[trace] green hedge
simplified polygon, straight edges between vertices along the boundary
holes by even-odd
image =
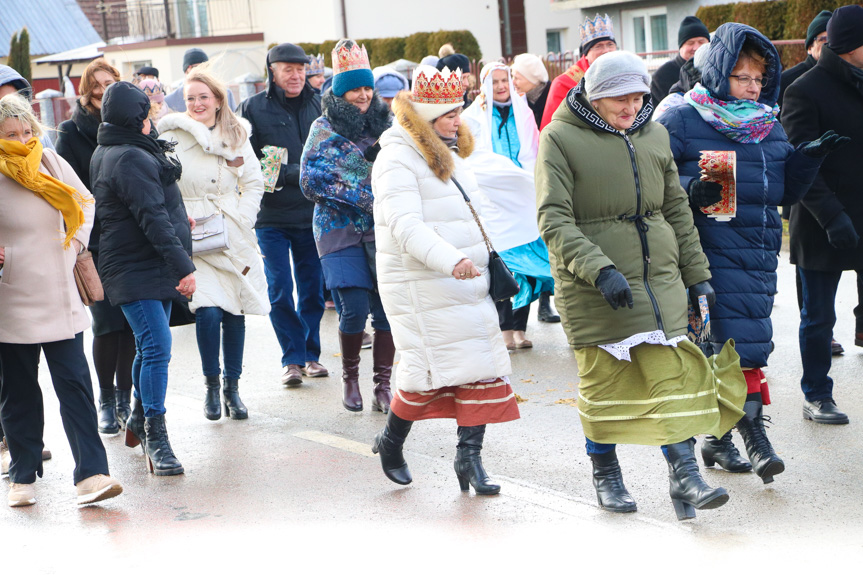
[[[712,32],[726,22],[740,22],[756,28],[771,40],[794,39],[805,39],[809,23],[822,10],[834,10],[842,5],[846,5],[848,0],[775,0],[763,2],[745,2],[699,7],[696,14]]]
[[[470,31],[464,30],[455,31],[419,32],[406,37],[396,37],[365,39],[356,39],[357,44],[366,46],[372,67],[380,66],[402,58],[417,62],[429,54],[437,54],[440,47],[446,43],[451,43],[457,52],[465,54],[472,60],[479,60],[482,54],[476,39]],[[320,43],[297,43],[308,54],[315,54],[322,53],[325,57],[326,66],[332,66],[331,53],[337,42],[333,40]]]

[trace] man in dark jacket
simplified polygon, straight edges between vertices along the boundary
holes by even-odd
[[[852,139],[849,143],[827,156],[811,189],[798,206],[792,209],[790,220],[791,263],[797,265],[802,285],[802,307],[799,340],[803,366],[801,385],[805,396],[803,416],[818,423],[840,424],[849,422],[847,415],[839,411],[833,398],[833,381],[828,375],[831,365],[831,338],[835,320],[835,294],[843,270],[863,270],[863,246],[859,246],[859,233],[863,232],[863,186],[859,177],[858,166],[863,153],[863,63],[863,6],[843,6],[835,11],[827,25],[828,44],[823,48],[817,64],[789,87],[785,95],[785,109],[782,120],[791,142],[797,144],[815,139],[827,129]],[[861,310],[859,305],[855,312],[860,332]]]
[[[710,42],[710,35],[708,30],[701,20],[694,16],[687,16],[681,23],[678,34],[679,52],[674,59],[665,63],[653,74],[650,87],[652,101],[655,107],[668,95],[671,88],[680,78],[680,70],[684,63],[691,60],[698,48],[702,45]]]
[[[821,54],[822,48],[827,41],[827,34],[826,30],[827,24],[832,15],[832,11],[824,10],[818,14],[808,26],[805,47],[807,51],[807,58],[802,62],[782,72],[781,76],[779,100],[777,101],[781,111],[783,108],[784,94],[787,88],[796,80],[815,66]]]
[[[264,195],[255,227],[264,259],[271,309],[270,318],[282,349],[283,385],[296,386],[302,384],[302,376],[319,377],[328,375],[327,369],[318,362],[320,354],[319,326],[324,310],[322,270],[312,229],[314,204],[303,195],[299,182],[301,156],[311,125],[321,114],[320,98],[305,81],[305,65],[310,61],[301,47],[286,42],[271,49],[267,55],[268,89],[244,101],[237,110],[252,126],[251,143],[256,154],[262,158],[265,145],[287,149],[287,163],[282,164],[273,192]],[[294,280],[297,286],[298,306],[292,298]],[[293,278],[291,268],[292,259],[294,264]]]

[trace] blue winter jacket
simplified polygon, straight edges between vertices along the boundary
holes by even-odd
[[[821,160],[808,157],[789,143],[785,131],[779,123],[774,124],[767,138],[758,143],[743,144],[733,141],[706,123],[692,106],[687,104],[667,111],[658,121],[666,127],[683,188],[687,189],[691,180],[700,176],[698,163],[702,150],[734,150],[737,158],[737,215],[729,222],[718,222],[693,207],[694,221],[700,236],[702,247],[709,260],[712,277],[711,283],[717,295],[716,304],[711,310],[711,339],[716,353],[722,343],[733,337],[743,367],[765,367],[772,348],[772,325],[770,319],[776,287],[776,270],[782,227],[777,205],[797,203],[808,190],[817,173]],[[715,98],[727,101],[735,99],[730,95],[729,78],[747,36],[758,43],[767,57],[767,82],[758,101],[771,107],[777,102],[780,86],[781,64],[776,50],[769,40],[752,27],[731,22],[717,28],[702,74],[702,83]]]

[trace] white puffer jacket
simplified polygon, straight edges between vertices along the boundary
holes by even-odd
[[[193,257],[197,289],[189,306],[192,311],[202,307],[218,307],[234,315],[267,315],[270,310],[263,264],[253,227],[264,191],[263,180],[259,162],[248,139],[237,149],[228,148],[217,129],[213,131],[183,113],[173,113],[165,116],[159,121],[160,139],[177,143],[174,151],[182,166],[182,177],[178,182],[188,214],[195,219],[213,215],[218,206],[225,215],[230,250]],[[244,164],[237,168],[229,166],[225,163],[238,157],[243,157]],[[241,117],[240,122],[250,136],[252,127]]]
[[[399,94],[393,106],[397,122],[381,138],[382,149],[375,162],[372,177],[379,291],[400,356],[396,376],[397,388],[410,393],[466,384],[511,374],[511,363],[500,331],[496,308],[488,294],[488,253],[478,226],[458,189],[449,177],[454,176],[470,196],[478,187],[463,158],[471,153],[473,142],[466,125],[459,130],[459,154],[449,150],[427,123],[419,117],[404,94]],[[455,265],[465,257],[472,260],[483,275],[470,280],[456,280],[451,275]]]

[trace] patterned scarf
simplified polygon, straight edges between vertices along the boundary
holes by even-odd
[[[764,104],[749,100],[724,101],[715,98],[700,83],[684,95],[685,101],[696,109],[704,121],[710,125],[716,130],[734,141],[741,143],[759,143],[767,137],[776,121],[780,109],[775,104],[772,108]]]
[[[64,248],[68,247],[76,234],[84,222],[84,215],[82,206],[94,200],[86,198],[75,188],[49,175],[39,171],[43,150],[41,142],[37,138],[33,138],[25,144],[17,141],[0,139],[0,173],[16,181],[42,198],[55,208],[60,211],[64,219],[66,230]]]

